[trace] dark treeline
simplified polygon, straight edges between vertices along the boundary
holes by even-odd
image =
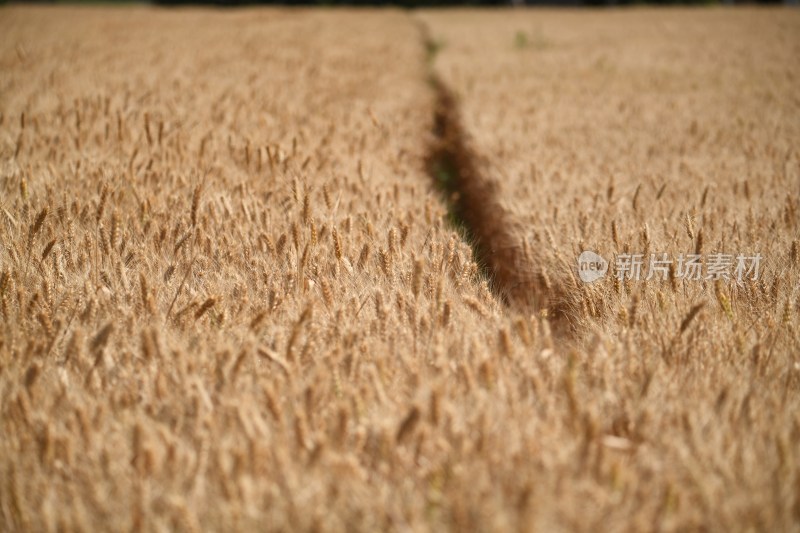
[[[410,8],[418,7],[477,6],[536,5],[547,6],[603,6],[626,5],[693,5],[716,4],[741,4],[732,0],[515,0],[361,0],[153,0],[153,3],[163,5],[183,5],[202,4],[224,6],[263,5],[331,6],[394,6]],[[783,0],[747,0],[748,4],[781,4]]]
[[[191,5],[238,6],[273,5],[300,6],[394,6],[407,8],[424,7],[489,6],[527,5],[532,6],[613,6],[636,5],[701,5],[724,4],[797,4],[800,0],[632,0],[149,0],[152,4],[167,6]],[[20,3],[44,4],[64,2],[78,2],[119,3],[136,2],[141,0],[15,0]],[[6,4],[7,0],[0,0],[0,5]]]
[[[304,6],[394,6],[407,8],[424,7],[489,6],[527,5],[532,6],[613,6],[636,5],[701,5],[724,4],[797,4],[800,0],[149,0],[152,4],[168,6],[191,5],[238,6],[271,5]],[[96,1],[100,3],[117,3],[136,2],[141,0],[88,0],[90,3]],[[58,3],[60,0],[15,0],[21,3]],[[81,3],[87,0],[66,0],[67,3],[74,1]],[[0,5],[4,4],[7,0],[0,0]]]

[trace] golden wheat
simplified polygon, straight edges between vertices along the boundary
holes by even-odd
[[[0,530],[55,530],[486,530],[793,529],[798,522],[799,401],[798,178],[797,14],[772,10],[622,10],[605,13],[250,9],[225,11],[10,6],[0,10],[0,208]],[[601,254],[759,252],[766,258],[760,279],[737,283],[686,280],[672,264],[663,278],[640,283],[612,276],[589,286],[578,281],[574,259],[587,246]],[[429,176],[432,160],[444,155],[459,169],[459,191],[444,199]],[[448,223],[448,202],[471,208],[460,215],[480,242],[472,243]]]

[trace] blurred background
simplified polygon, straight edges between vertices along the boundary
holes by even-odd
[[[24,0],[13,3],[38,4],[69,4],[73,3],[88,4],[103,4],[148,3],[167,6],[184,5],[204,5],[227,6],[270,5],[329,6],[394,6],[410,8],[416,7],[457,6],[518,6],[529,5],[552,6],[604,6],[627,5],[742,5],[778,4],[799,5],[800,0],[633,0],[148,0]],[[0,0],[0,4],[5,4],[6,0]]]

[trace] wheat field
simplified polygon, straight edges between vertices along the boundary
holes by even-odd
[[[0,525],[2,531],[589,531],[691,530],[798,531],[800,522],[800,152],[800,63],[800,13],[786,9],[550,10],[186,9],[12,6],[0,8]],[[762,255],[757,278],[685,279],[671,266],[662,279],[617,279],[614,257],[656,253],[701,255],[707,269],[713,253]],[[576,260],[584,249],[610,260],[609,274],[594,283],[581,282]]]

